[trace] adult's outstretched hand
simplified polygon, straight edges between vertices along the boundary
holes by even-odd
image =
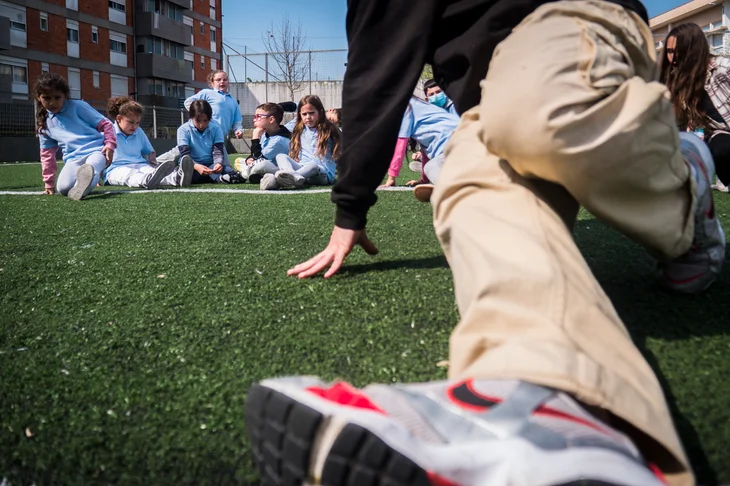
[[[334,275],[340,268],[345,258],[356,245],[360,245],[368,254],[373,255],[377,254],[379,250],[367,237],[365,229],[361,230],[353,230],[345,229],[335,226],[332,233],[328,246],[324,250],[308,260],[295,266],[287,271],[287,275],[302,278],[307,278],[315,275],[329,266],[329,268],[324,275],[324,278],[328,278]]]

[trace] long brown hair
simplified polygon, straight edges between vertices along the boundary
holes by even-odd
[[[33,95],[37,101],[42,94],[49,95],[55,91],[61,92],[68,101],[70,94],[70,88],[65,78],[57,74],[51,74],[44,71],[37,80],[33,88]],[[47,124],[48,112],[39,102],[39,110],[36,115],[37,131],[40,134],[47,131]]]
[[[340,130],[328,120],[322,103],[319,97],[315,95],[307,95],[300,100],[297,108],[296,123],[292,132],[290,143],[290,157],[298,162],[301,150],[301,135],[304,128],[304,124],[302,120],[301,113],[303,106],[310,104],[315,107],[319,114],[318,121],[316,127],[318,134],[318,145],[316,155],[325,158],[327,151],[330,138],[333,142],[332,151],[332,159],[337,160],[340,154]]]
[[[702,110],[701,103],[710,62],[713,57],[710,53],[708,42],[703,32],[699,26],[693,23],[685,23],[677,26],[670,31],[666,38],[660,61],[660,79],[667,87],[670,92],[673,105],[679,123],[692,129],[706,127],[706,113]],[[673,62],[669,62],[667,56],[667,45],[670,38],[675,38],[676,44],[673,56]]]

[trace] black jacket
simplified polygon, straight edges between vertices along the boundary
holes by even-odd
[[[349,0],[346,24],[349,48],[347,68],[344,79],[342,112],[343,138],[343,153],[338,161],[338,180],[333,188],[332,200],[337,206],[336,225],[349,229],[361,229],[365,226],[367,211],[376,202],[375,190],[385,175],[394,151],[402,116],[425,63],[431,64],[438,84],[454,102],[459,114],[478,104],[480,100],[480,82],[486,75],[488,65],[497,44],[506,38],[514,27],[538,7],[552,0],[388,0]],[[633,10],[648,22],[646,10],[638,0],[607,0]]]

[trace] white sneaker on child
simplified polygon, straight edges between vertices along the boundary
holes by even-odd
[[[274,174],[265,174],[262,178],[260,182],[260,190],[275,190],[280,189],[280,185],[277,181]]]
[[[94,167],[88,164],[84,164],[79,167],[76,176],[76,182],[68,194],[68,198],[79,201],[84,198],[93,188],[91,187],[95,173]]]
[[[300,188],[304,186],[305,182],[305,178],[301,175],[297,173],[280,170],[275,175],[277,181],[281,186],[286,187],[291,187]]]
[[[727,193],[729,192],[729,188],[725,185],[722,182],[719,178],[716,178],[716,183],[712,185],[712,189],[716,190],[720,192]]]
[[[689,162],[697,188],[697,205],[694,217],[694,239],[689,251],[673,261],[659,261],[657,270],[660,282],[666,287],[679,292],[692,293],[704,290],[714,282],[720,273],[725,257],[726,239],[720,222],[716,215],[711,187],[711,181],[715,174],[714,161],[707,145],[693,134],[682,132],[680,136],[681,151],[685,159]]]
[[[157,188],[163,179],[173,172],[176,168],[176,163],[172,160],[168,160],[159,164],[155,169],[155,171],[149,174],[143,186],[144,187],[151,190]]]

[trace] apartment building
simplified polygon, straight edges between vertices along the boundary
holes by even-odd
[[[663,46],[666,37],[673,27],[682,23],[692,22],[700,26],[706,34],[712,53],[726,55],[730,54],[730,0],[692,0],[662,14],[650,19],[650,25],[653,35],[656,49],[660,50]]]
[[[207,74],[222,65],[221,0],[0,0],[0,100],[28,100],[35,79],[44,71],[61,74],[69,81],[72,98],[84,99],[98,107],[111,96],[131,95],[144,104],[178,107],[181,99],[205,87]]]

